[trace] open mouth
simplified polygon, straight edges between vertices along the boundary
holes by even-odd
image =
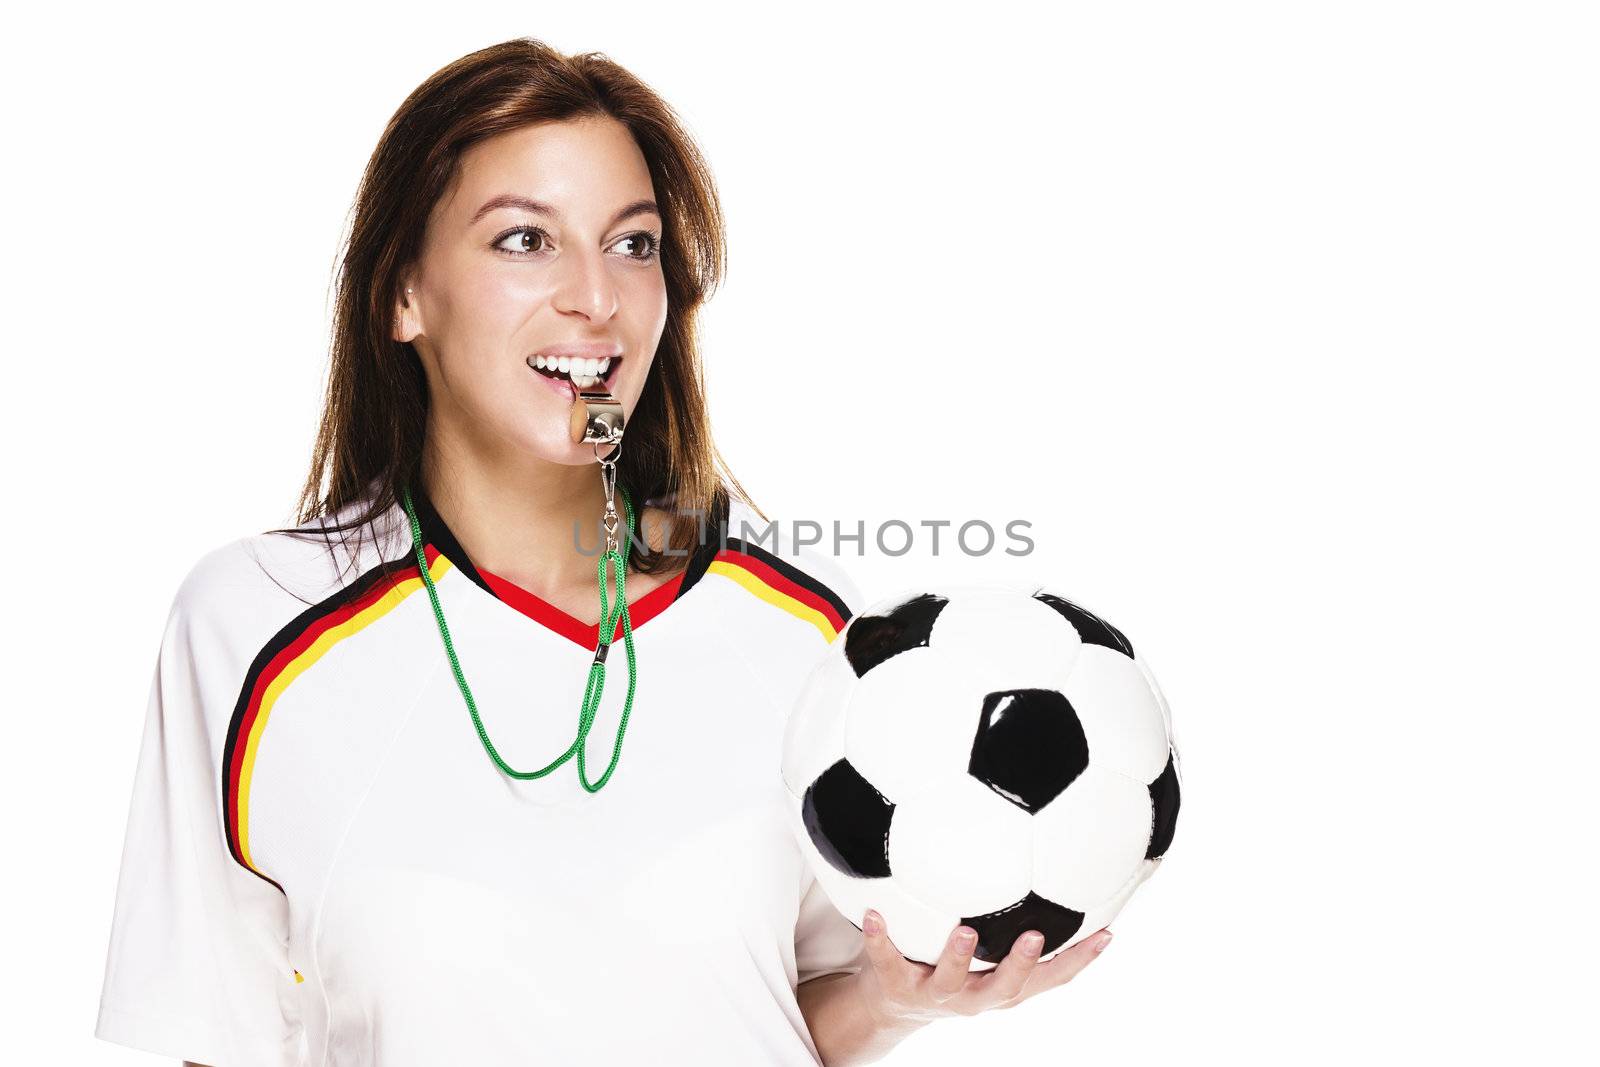
[[[609,357],[601,359],[570,359],[566,357],[556,357],[534,356],[527,359],[528,365],[542,376],[561,381],[568,381],[577,388],[588,388],[603,384],[609,390],[616,380],[622,357]]]

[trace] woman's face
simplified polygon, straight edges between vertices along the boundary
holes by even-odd
[[[608,117],[537,124],[496,136],[464,152],[455,182],[429,214],[421,257],[403,284],[413,289],[397,312],[395,340],[413,342],[425,369],[431,398],[430,429],[484,458],[501,457],[513,464],[530,456],[565,464],[594,463],[594,446],[571,442],[569,418],[576,391],[567,372],[554,378],[534,368],[535,356],[548,350],[609,360],[600,377],[630,416],[646,381],[667,316],[667,296],[659,252],[662,224],[645,159],[625,127]]]

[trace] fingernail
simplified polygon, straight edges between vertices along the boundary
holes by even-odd
[[[874,910],[868,910],[865,915],[864,919],[863,928],[866,934],[876,936],[881,930],[881,917]]]
[[[1097,953],[1103,950],[1109,944],[1112,939],[1112,934],[1108,931],[1101,935],[1095,944],[1094,951]]]
[[[1036,954],[1041,950],[1043,941],[1043,935],[1036,933],[1025,935],[1023,939],[1022,947],[1025,952],[1031,955]]]
[[[958,946],[964,949],[971,947],[975,941],[977,936],[975,932],[970,930],[963,930],[957,934],[955,939]]]

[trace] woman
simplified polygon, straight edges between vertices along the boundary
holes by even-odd
[[[669,109],[636,79],[600,55],[565,56],[525,38],[472,53],[429,78],[396,112],[366,169],[340,281],[327,403],[297,527],[244,538],[204,555],[180,587],[164,635],[133,797],[97,1036],[213,1065],[524,1063],[838,1064],[871,1060],[932,1018],[1008,1005],[1069,978],[1092,957],[1092,938],[1039,966],[1021,945],[994,971],[967,975],[972,949],[954,940],[937,969],[903,959],[869,914],[864,931],[833,908],[806,869],[786,822],[778,766],[785,713],[806,672],[860,602],[857,589],[830,556],[751,536],[770,529],[733,479],[717,476],[695,344],[695,314],[723,269],[723,228],[711,177]],[[627,616],[594,551],[607,501],[597,445],[573,443],[568,424],[577,384],[607,388],[627,413],[616,478]],[[585,706],[586,690],[609,671],[600,699]]]

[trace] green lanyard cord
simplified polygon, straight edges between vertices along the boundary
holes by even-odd
[[[615,548],[603,552],[597,563],[597,580],[601,610],[598,640],[581,706],[577,738],[565,753],[543,769],[529,772],[516,771],[503,760],[488,737],[453,645],[426,558],[421,528],[408,488],[402,485],[402,495],[411,526],[419,570],[427,591],[454,675],[482,744],[495,764],[508,776],[523,780],[538,779],[554,771],[576,753],[581,785],[593,795],[608,782],[618,762],[636,690],[637,670],[630,616],[623,589],[627,558],[634,531],[634,514],[627,488],[620,486],[625,511],[627,535],[622,541],[620,554]],[[611,762],[600,781],[590,784],[586,772],[586,741],[604,691],[606,654],[615,636],[619,616],[623,628],[628,667],[628,687]],[[608,560],[612,564],[616,603],[608,603],[605,577]]]

